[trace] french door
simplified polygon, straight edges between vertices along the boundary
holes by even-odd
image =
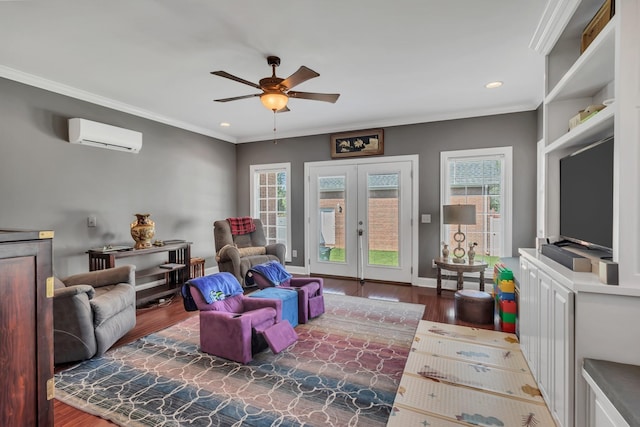
[[[309,225],[307,235],[310,273],[399,282],[411,282],[412,268],[412,206],[412,161],[392,161],[364,163],[341,162],[337,161],[308,166],[309,197],[308,201]]]

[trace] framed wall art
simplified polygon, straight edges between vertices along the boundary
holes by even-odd
[[[380,155],[384,154],[384,144],[383,129],[371,129],[331,135],[331,158],[337,158],[376,155]]]

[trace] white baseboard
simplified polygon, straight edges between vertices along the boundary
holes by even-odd
[[[412,286],[430,288],[436,289],[437,285],[437,281],[436,278],[422,277],[417,277],[413,283],[412,281]],[[443,274],[442,288],[453,291],[457,290],[457,281],[455,276],[448,277]],[[296,266],[286,265],[286,270],[292,274],[307,275],[307,269],[303,266]],[[479,290],[479,282],[465,282],[465,289]],[[205,275],[214,274],[220,272],[217,266],[213,267],[205,268]],[[490,289],[491,283],[485,279],[485,290]]]

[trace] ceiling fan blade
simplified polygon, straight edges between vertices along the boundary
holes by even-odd
[[[301,83],[306,81],[312,78],[318,77],[320,74],[312,70],[305,66],[301,66],[297,71],[280,83],[280,85],[290,89]]]
[[[261,92],[260,94],[256,94],[246,95],[228,98],[218,99],[217,99],[213,101],[220,102],[226,102],[233,101],[237,100],[250,98],[260,96],[263,94]]]
[[[224,71],[213,71],[215,72],[211,72],[211,74],[230,79],[235,81],[241,83],[251,86],[258,89],[262,88],[257,84],[241,78],[228,73]]]
[[[335,103],[341,94],[332,94],[318,93],[302,92],[290,91],[286,93],[290,98],[294,98],[312,100],[322,101],[326,102]]]

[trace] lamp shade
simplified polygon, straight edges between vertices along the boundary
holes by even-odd
[[[476,224],[476,212],[475,205],[457,205],[443,205],[443,224],[460,224],[467,225]]]
[[[288,100],[288,96],[277,90],[264,93],[260,97],[261,101],[265,107],[273,111],[279,111],[287,105]]]

